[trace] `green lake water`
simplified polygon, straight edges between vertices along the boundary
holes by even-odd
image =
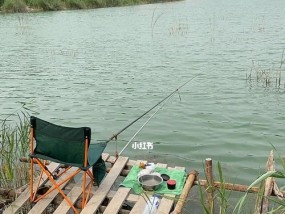
[[[225,181],[250,184],[263,170],[273,144],[283,156],[285,139],[285,100],[285,66],[281,67],[281,85],[277,89],[275,75],[280,69],[282,54],[285,47],[285,1],[281,0],[266,1],[262,0],[241,1],[227,0],[188,0],[170,3],[101,9],[51,12],[27,14],[1,14],[0,19],[0,107],[1,117],[14,112],[24,103],[40,117],[54,123],[70,126],[91,126],[93,139],[102,140],[109,138],[133,120],[145,112],[188,80],[195,77],[167,102],[134,139],[137,142],[153,142],[153,150],[140,150],[132,148],[132,144],[122,153],[133,159],[146,159],[150,161],[167,163],[171,166],[186,166],[188,170],[197,169],[202,175],[204,158],[212,158],[216,167],[217,160],[222,163]],[[120,135],[117,142],[119,152],[147,119],[149,114]],[[256,82],[256,70],[263,70],[270,73],[271,84],[266,87],[263,80]],[[105,151],[115,155],[116,144],[111,142]],[[251,71],[252,81],[245,80]],[[277,168],[281,170],[281,165],[277,161]]]

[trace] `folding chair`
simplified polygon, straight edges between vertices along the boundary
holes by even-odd
[[[89,169],[100,158],[102,153],[106,146],[106,143],[101,143],[91,144],[91,129],[87,127],[74,128],[61,126],[50,123],[33,116],[30,119],[31,124],[30,131],[30,166],[31,164],[30,173],[30,198],[32,202],[37,202],[45,197],[54,190],[57,190],[64,198],[76,214],[78,212],[71,201],[62,190],[60,186],[69,181],[81,172],[83,172],[82,193],[82,208],[86,205],[91,189],[93,182],[91,182],[87,192],[86,189],[86,177],[89,176],[94,181],[93,175]],[[37,198],[36,195],[40,186],[35,184],[36,188],[34,190],[34,164],[37,163],[41,170],[39,181],[44,172],[53,186],[45,193]],[[45,162],[47,160],[68,166],[63,171],[57,175],[51,173],[46,166]],[[67,172],[73,167],[78,168],[68,176],[63,181],[57,182],[57,178]]]

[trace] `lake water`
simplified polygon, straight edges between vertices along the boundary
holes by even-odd
[[[137,142],[153,142],[153,150],[141,150],[132,148],[132,143],[122,154],[134,159],[144,159],[157,162],[165,162],[172,166],[186,166],[188,170],[197,169],[202,175],[204,158],[212,157],[215,167],[218,160],[222,163],[225,181],[250,184],[263,170],[273,144],[283,156],[285,139],[285,108],[284,69],[281,65],[282,53],[285,47],[285,1],[281,0],[268,1],[264,0],[239,1],[229,0],[187,0],[178,2],[103,9],[51,12],[28,14],[1,14],[0,19],[0,107],[1,117],[14,112],[24,103],[40,117],[54,123],[71,126],[91,126],[93,138],[99,140],[107,139],[167,96],[187,81],[195,77],[167,102],[134,139]],[[154,111],[119,135],[117,143],[119,152],[147,119],[152,115]],[[262,80],[257,83],[255,75],[257,70],[264,70],[270,77],[271,83],[267,88]],[[275,72],[281,70],[282,75],[280,87],[276,88]],[[115,155],[116,144],[112,141],[105,150]],[[251,71],[253,81],[245,80]],[[277,168],[281,170],[281,165],[277,161]]]

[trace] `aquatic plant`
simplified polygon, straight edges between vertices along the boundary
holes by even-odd
[[[0,153],[1,157],[0,162],[0,183],[2,188],[16,188],[22,186],[28,182],[29,177],[28,164],[20,163],[19,158],[28,154],[29,144],[29,120],[28,113],[24,112],[16,113],[17,117],[17,122],[9,120],[9,116],[1,121],[0,140]]]
[[[27,0],[27,4],[29,7],[41,10],[48,11],[54,11],[64,9],[64,5],[63,1],[59,0],[48,0],[50,1],[42,0]]]
[[[284,214],[285,209],[284,196],[284,192],[281,192],[277,186],[275,178],[279,178],[283,179],[285,178],[285,174],[279,171],[275,170],[273,154],[273,151],[271,151],[268,159],[266,169],[267,167],[267,172],[258,177],[258,178],[249,185],[245,193],[239,200],[235,207],[233,213],[243,213],[243,209],[242,209],[245,205],[248,196],[251,188],[259,184],[259,191],[258,191],[255,205],[255,209],[254,213],[258,213],[262,214],[269,213],[276,213],[277,211]],[[281,158],[281,162],[284,170],[284,159],[279,156]],[[273,202],[270,204],[269,206],[269,202]]]
[[[209,180],[208,176],[206,176],[206,181],[207,185],[204,184],[203,180],[198,180],[198,185],[199,197],[201,205],[202,205],[203,213],[208,214],[212,214],[217,212],[220,214],[224,214],[229,213],[228,207],[229,208],[230,207],[229,200],[232,191],[226,189],[226,183],[225,183],[221,164],[218,160],[217,166],[219,187],[217,188],[212,181]],[[204,173],[207,175],[209,172],[206,171],[206,168],[204,164]],[[205,189],[203,191],[203,187],[204,185]],[[206,193],[207,197],[204,197]]]
[[[36,10],[37,11],[52,11],[70,9],[79,9],[96,8],[109,7],[122,6],[142,4],[146,4],[172,1],[170,0],[47,0],[0,0],[0,6],[4,12],[27,12]]]
[[[229,205],[228,199],[230,198],[231,191],[226,191],[225,186],[225,184],[222,169],[221,163],[218,160],[217,167],[219,180],[221,184],[221,187],[217,189],[216,189],[218,193],[216,194],[215,199],[216,197],[218,202],[219,208],[219,213],[222,214],[226,214],[228,209]]]
[[[257,84],[261,83],[263,87],[269,88],[270,87],[274,87],[279,89],[283,87],[282,79],[281,81],[282,75],[283,65],[285,61],[284,56],[285,49],[284,48],[281,57],[280,64],[278,68],[265,68],[259,65],[254,61],[252,61],[252,65],[250,70],[248,74],[246,74],[246,79],[251,85],[254,81]],[[284,89],[285,87],[285,82],[284,84]]]
[[[7,12],[26,12],[27,10],[27,6],[24,0],[1,0],[3,1],[2,6],[3,10]]]

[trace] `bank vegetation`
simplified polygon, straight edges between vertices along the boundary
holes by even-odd
[[[143,4],[149,4],[154,3],[174,1],[175,0],[0,0],[0,10],[3,12],[29,12],[48,11],[52,11],[72,9],[90,9],[95,8],[112,7],[132,5]]]

